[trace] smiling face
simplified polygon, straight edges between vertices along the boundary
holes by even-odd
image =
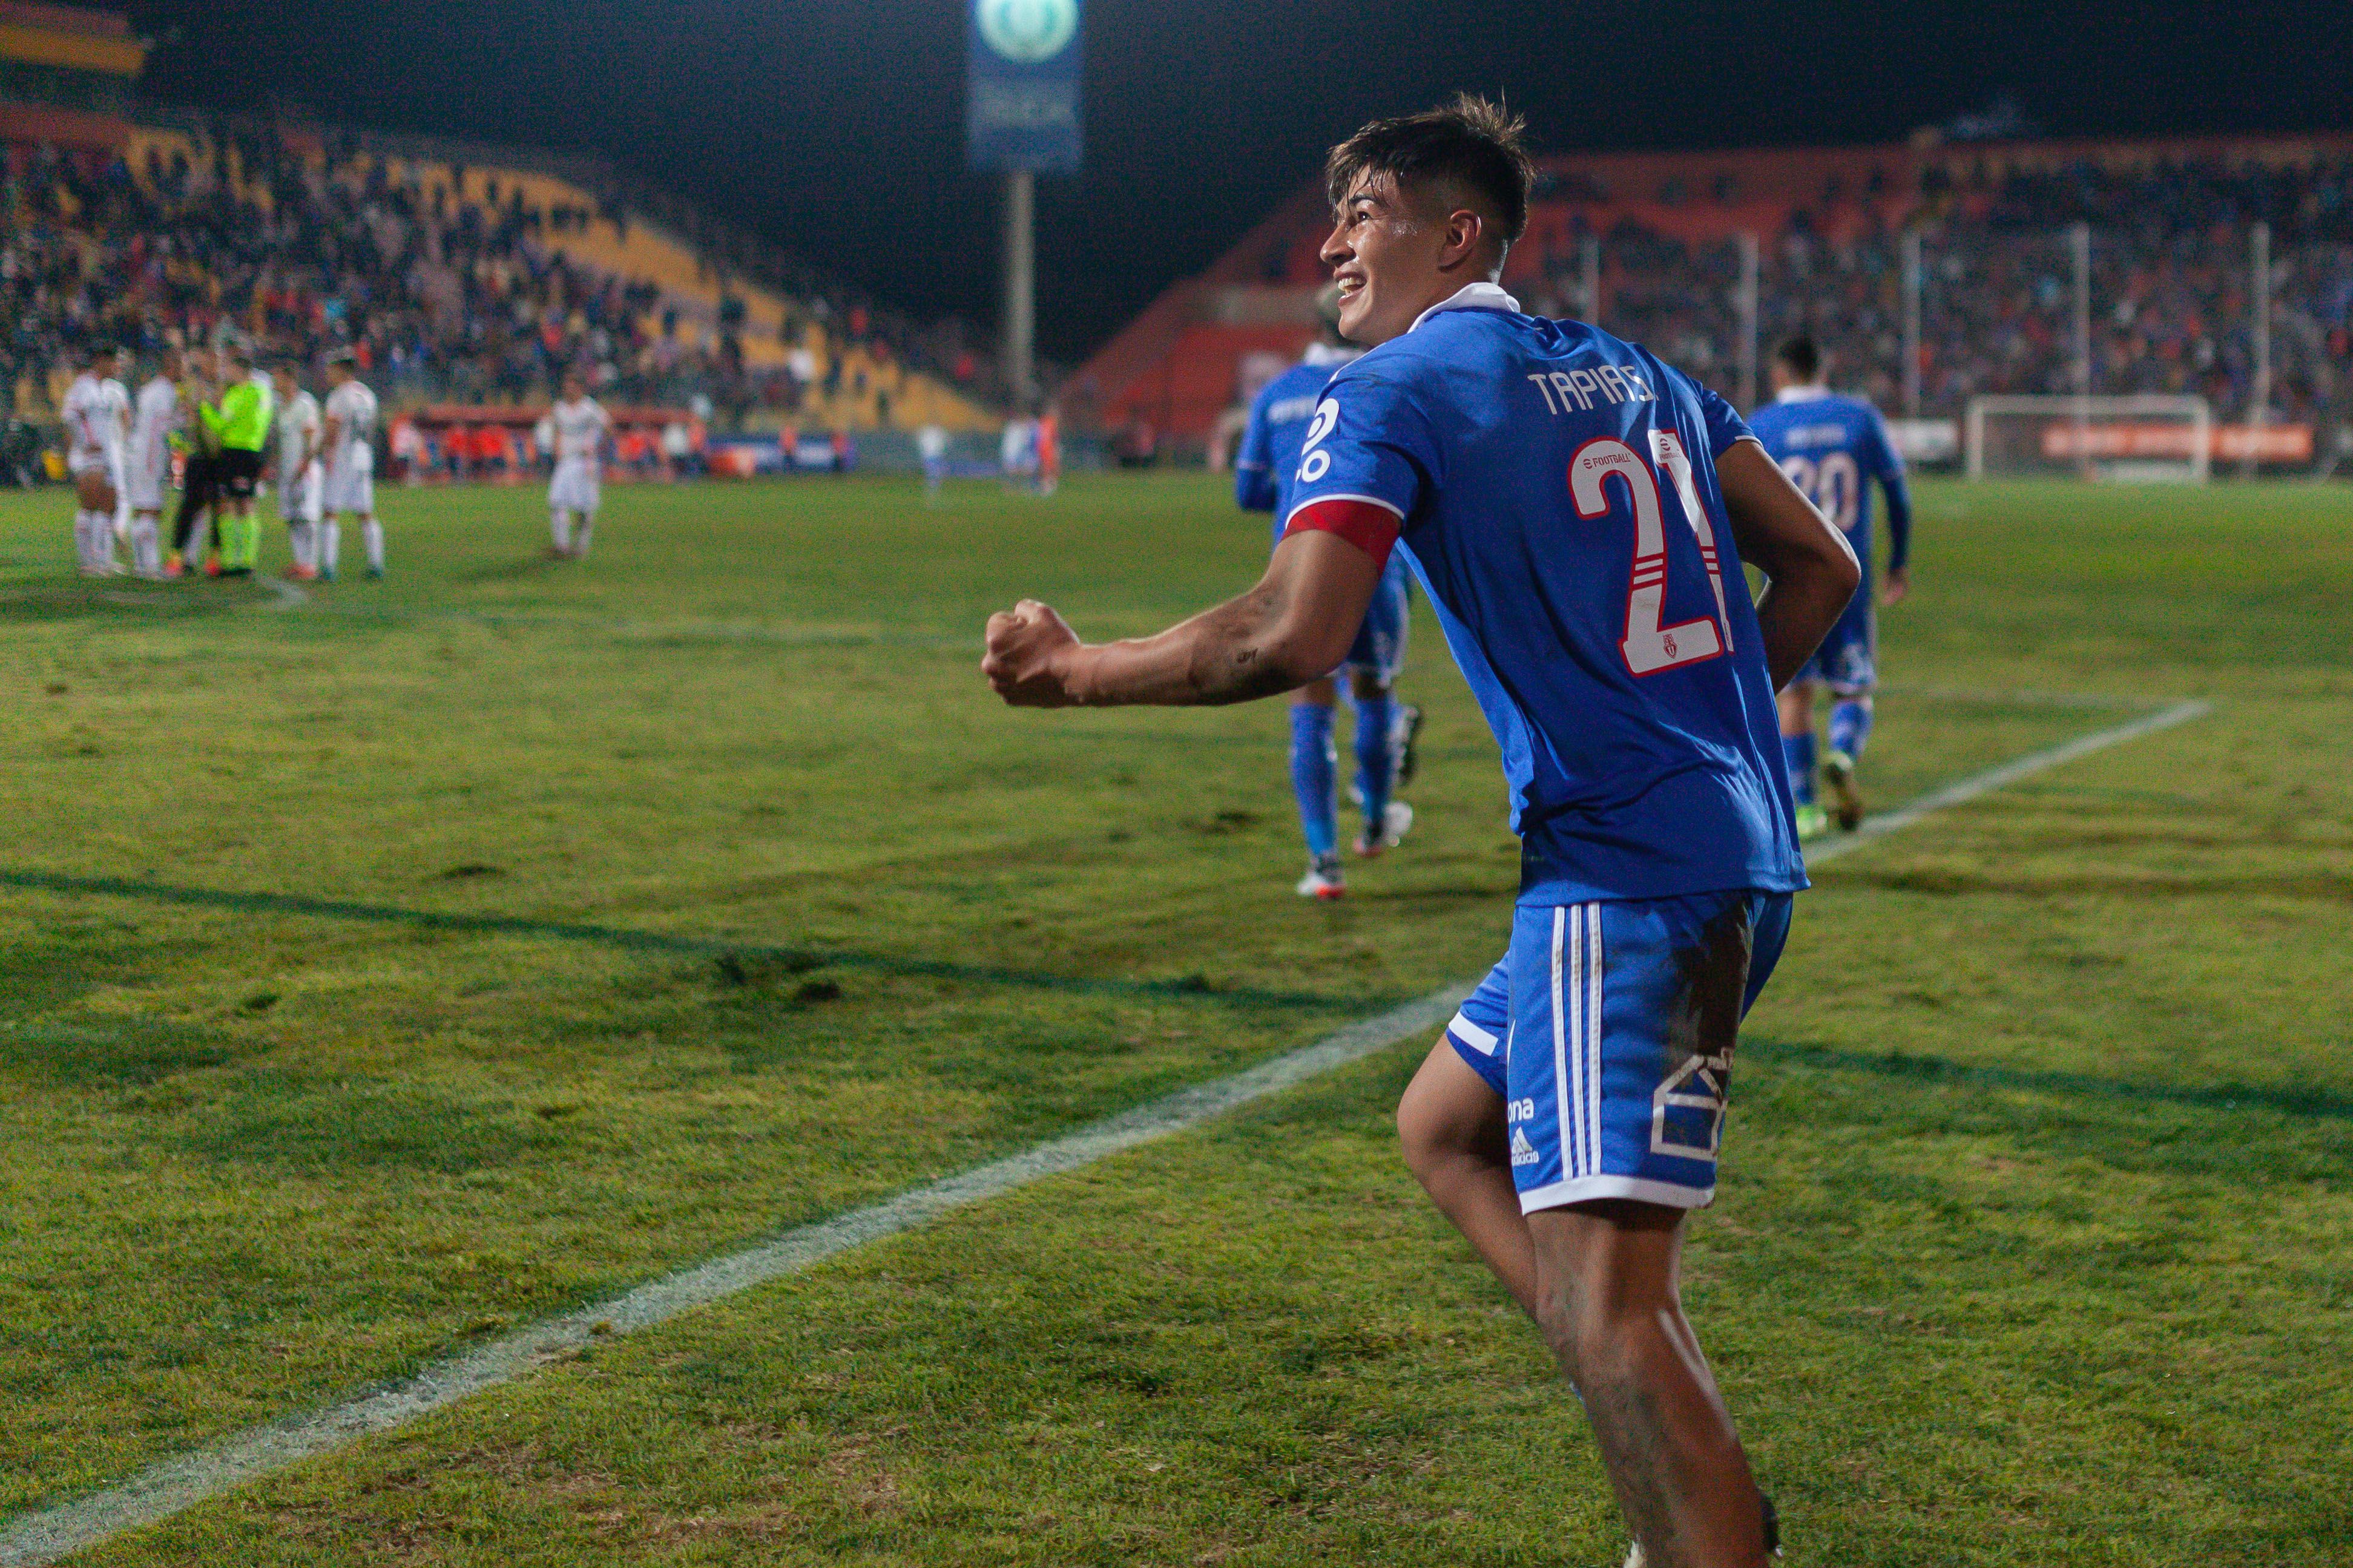
[[[1492,279],[1500,270],[1499,261],[1488,260],[1487,225],[1477,211],[1444,201],[1442,192],[1403,191],[1393,175],[1376,171],[1358,177],[1338,207],[1333,230],[1320,254],[1339,289],[1339,331],[1350,342],[1370,349],[1404,334],[1425,311],[1472,282]]]

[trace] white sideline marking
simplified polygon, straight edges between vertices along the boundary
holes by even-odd
[[[1246,1071],[1186,1090],[1005,1159],[819,1223],[795,1229],[760,1246],[652,1281],[607,1303],[561,1316],[433,1367],[417,1376],[332,1407],[259,1427],[151,1468],[126,1483],[21,1519],[0,1534],[0,1565],[32,1568],[133,1529],[160,1521],[246,1482],[389,1429],[522,1375],[607,1333],[624,1335],[802,1269],[844,1251],[931,1222],[951,1212],[1179,1131],[1443,1026],[1472,988],[1467,984],[1437,992]]]
[[[609,1302],[555,1318],[343,1404],[253,1429],[150,1468],[126,1482],[14,1521],[0,1535],[0,1568],[38,1568],[132,1530],[160,1522],[238,1486],[395,1427],[527,1373],[605,1335],[627,1335],[993,1197],[1183,1131],[1443,1026],[1477,984],[1475,980],[1439,991],[1246,1071],[1185,1090],[1025,1152],[643,1285]],[[1947,810],[2047,770],[2205,716],[2211,705],[2190,700],[1985,771],[1865,823],[1856,833],[1812,849],[1809,864],[1823,864]]]
[[[1806,857],[1810,868],[1825,864],[1913,826],[1929,816],[1964,804],[2041,773],[2097,752],[2207,716],[2212,710],[2208,702],[2193,700],[2179,703],[2130,721],[2073,740],[1968,777],[1888,814],[1868,817],[1854,833],[1810,847]]]

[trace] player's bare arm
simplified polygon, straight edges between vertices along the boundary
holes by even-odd
[[[1249,592],[1152,637],[1099,645],[1085,645],[1055,610],[1031,599],[991,618],[982,669],[993,688],[1012,706],[1223,705],[1274,696],[1325,677],[1345,659],[1378,585],[1382,564],[1357,545],[1325,531],[1303,531],[1286,539],[1274,553],[1263,579]]]
[[[1717,469],[1741,558],[1762,571],[1769,581],[1757,605],[1771,679],[1777,690],[1796,677],[1852,598],[1861,582],[1861,565],[1840,531],[1805,497],[1756,442],[1737,441],[1717,461]]]

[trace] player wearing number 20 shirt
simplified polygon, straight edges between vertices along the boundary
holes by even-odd
[[[1527,317],[1499,286],[1474,282],[1336,375],[1317,411],[1299,467],[1287,528],[1336,531],[1380,558],[1399,546],[1426,586],[1449,642],[1498,740],[1524,853],[1511,951],[1448,1031],[1458,1053],[1506,1099],[1514,1177],[1525,1212],[1609,1197],[1693,1208],[1712,1199],[1729,1061],[1699,1037],[1696,1017],[1746,1009],[1772,971],[1788,931],[1792,893],[1806,887],[1762,637],[1716,476],[1715,459],[1751,433],[1731,406],[1647,353],[1586,324]],[[1725,984],[1742,992],[1730,998],[1694,994]]]

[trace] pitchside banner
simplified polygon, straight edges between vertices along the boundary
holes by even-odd
[[[1078,172],[1082,159],[1081,84],[1082,54],[1081,0],[972,0],[969,48],[968,158],[974,169],[1066,174]]]

